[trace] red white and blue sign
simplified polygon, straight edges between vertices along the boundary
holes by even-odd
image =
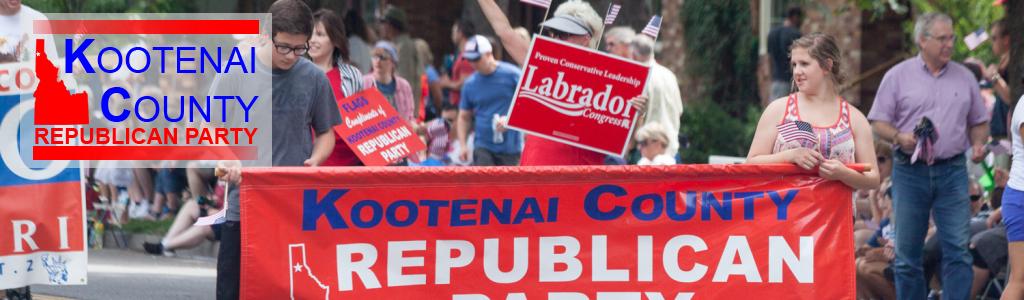
[[[62,285],[86,283],[87,251],[86,247],[83,190],[80,182],[82,178],[77,163],[69,161],[51,161],[44,168],[30,168],[25,162],[31,155],[31,145],[19,144],[18,135],[32,134],[34,102],[31,96],[34,86],[21,85],[0,92],[0,140],[4,141],[0,146],[0,153],[3,163],[0,167],[0,246],[0,280],[0,289],[21,287],[33,284],[45,284]],[[26,72],[31,64],[0,64],[0,74]],[[0,78],[0,87],[12,83]]]

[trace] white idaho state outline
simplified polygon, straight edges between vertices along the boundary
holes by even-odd
[[[306,272],[321,288],[325,290],[325,300],[329,298],[330,290],[328,285],[324,285],[316,276],[314,276],[312,271],[307,264],[305,246],[304,242],[299,244],[289,244],[289,262],[288,269],[289,277],[290,299],[295,300],[294,291],[294,274],[295,272],[293,268],[295,264],[294,258],[292,256],[292,248],[302,248],[302,260],[301,265],[305,268]]]

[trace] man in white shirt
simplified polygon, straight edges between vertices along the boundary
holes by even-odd
[[[684,109],[677,78],[672,71],[656,62],[654,58],[654,40],[648,36],[640,34],[634,37],[630,43],[634,60],[650,64],[651,68],[643,95],[648,98],[644,125],[652,123],[660,123],[668,132],[668,146],[664,153],[674,158],[678,153],[680,145],[677,136],[680,130],[682,113]]]
[[[35,44],[32,35],[33,31],[32,22],[35,20],[49,20],[43,14],[25,5],[22,5],[20,0],[4,0],[0,2],[0,63],[24,61],[30,61],[35,52]],[[48,56],[52,58],[57,58],[57,52],[53,40],[52,35],[41,35],[46,39],[46,51]]]

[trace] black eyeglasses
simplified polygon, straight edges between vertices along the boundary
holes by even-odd
[[[280,54],[285,55],[290,53],[294,53],[295,55],[299,56],[303,55],[307,53],[309,49],[308,42],[306,45],[298,47],[292,47],[289,45],[277,44],[275,41],[274,45],[276,50]]]
[[[971,202],[975,202],[980,200],[981,199],[981,195],[970,195],[970,198]]]

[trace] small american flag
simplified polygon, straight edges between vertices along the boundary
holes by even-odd
[[[604,24],[607,25],[613,24],[620,10],[621,6],[616,4],[610,4],[610,5],[605,17]]]
[[[536,6],[547,9],[551,4],[551,0],[521,0],[522,3],[524,3]]]
[[[777,126],[778,134],[786,141],[796,141],[803,144],[803,141],[816,141],[818,137],[814,132],[812,127],[809,123],[801,121],[791,121]]]
[[[969,50],[973,50],[979,46],[984,42],[989,39],[989,35],[984,28],[981,28],[964,37],[964,41],[967,46]]]
[[[656,39],[659,33],[662,20],[661,16],[655,15],[649,22],[646,27],[642,31],[642,33],[650,36]]]

